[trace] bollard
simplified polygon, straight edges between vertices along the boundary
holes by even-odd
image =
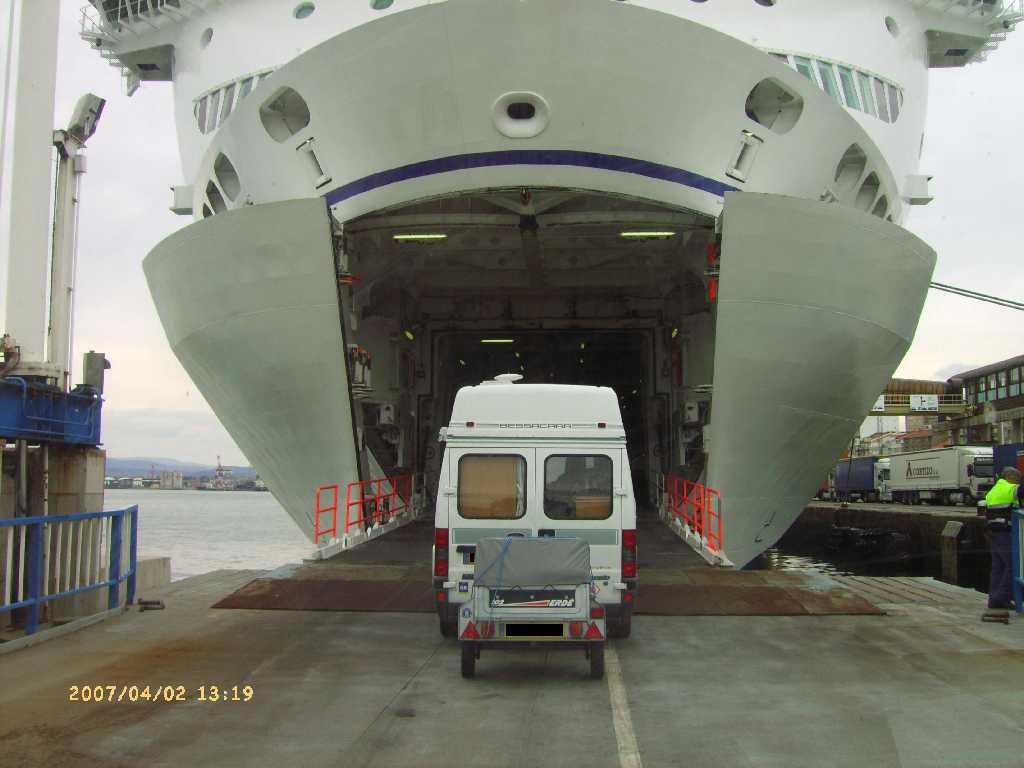
[[[947,521],[941,535],[941,566],[942,572],[941,577],[942,581],[954,585],[958,585],[959,537],[963,528],[963,523],[958,521]]]

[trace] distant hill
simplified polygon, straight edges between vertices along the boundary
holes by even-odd
[[[186,477],[212,476],[217,465],[207,465],[182,461],[166,458],[118,458],[108,456],[106,462],[106,475],[114,477],[148,477],[152,475],[159,476],[160,471],[180,471]],[[226,466],[236,479],[250,479],[256,477],[256,472],[250,467]]]

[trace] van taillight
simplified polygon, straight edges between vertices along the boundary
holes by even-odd
[[[449,530],[446,528],[435,528],[434,551],[435,558],[434,567],[434,577],[447,579],[449,571]]]
[[[637,578],[637,533],[635,529],[622,530],[622,578]]]

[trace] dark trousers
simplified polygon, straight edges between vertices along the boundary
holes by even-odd
[[[1011,532],[1007,530],[990,530],[991,571],[988,604],[988,608],[1008,608],[1012,602],[1012,541]]]

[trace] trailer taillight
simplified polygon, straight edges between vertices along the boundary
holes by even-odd
[[[449,530],[446,528],[435,528],[434,551],[434,577],[447,579],[449,571]]]
[[[637,533],[635,529],[622,530],[622,578],[637,578]]]

